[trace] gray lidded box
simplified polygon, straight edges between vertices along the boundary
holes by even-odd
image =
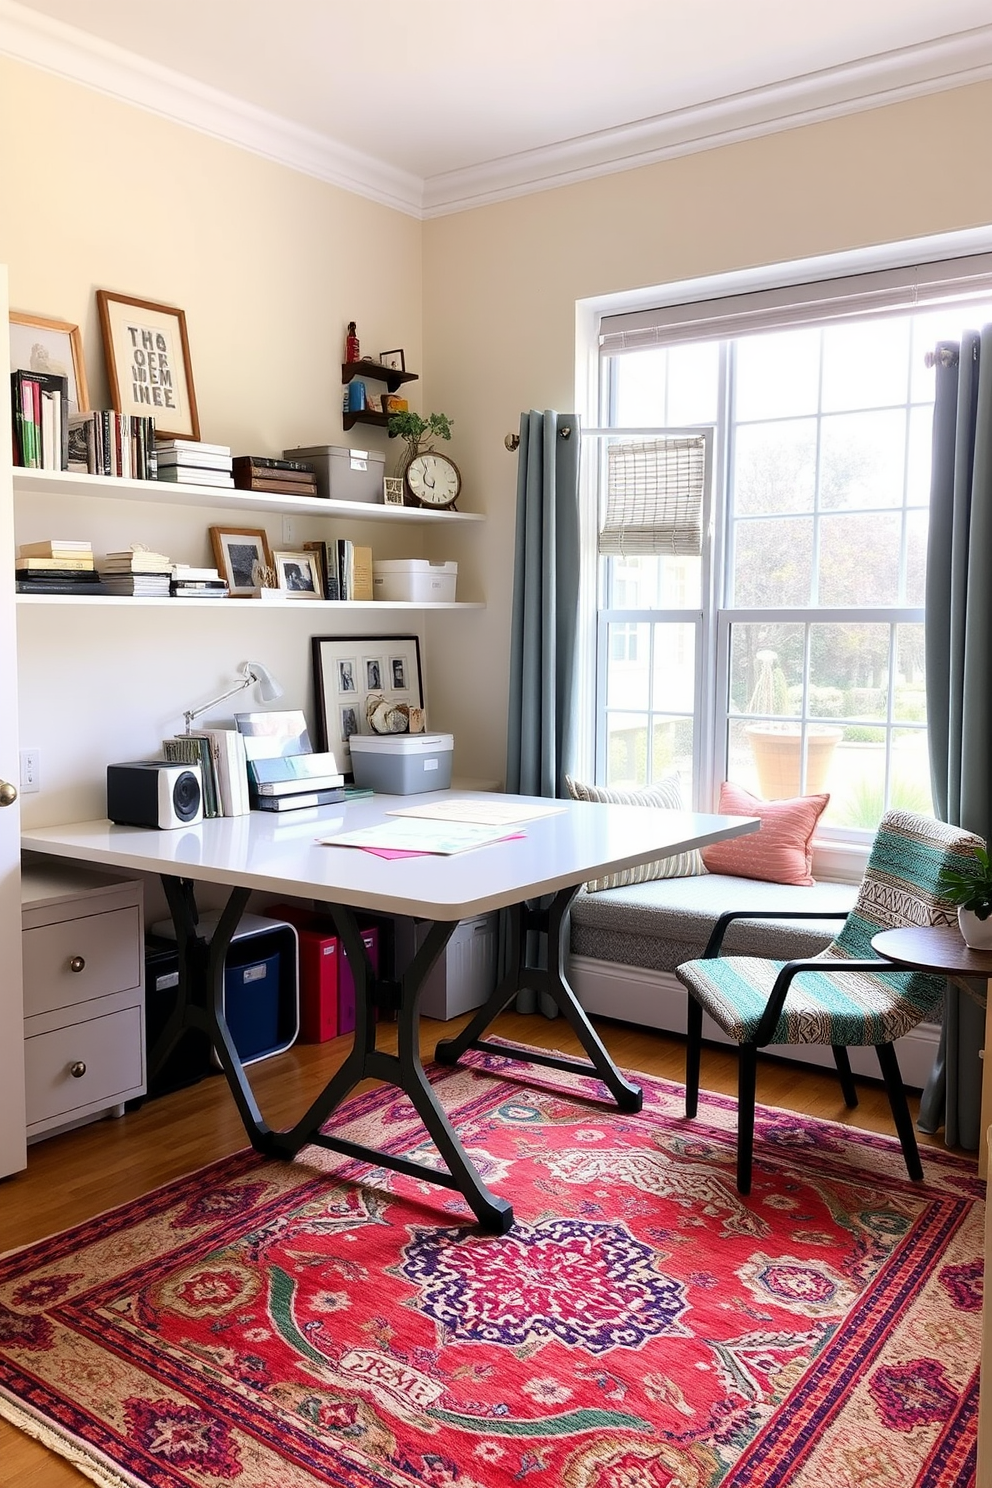
[[[314,468],[319,497],[337,500],[382,504],[385,455],[378,451],[326,445],[283,450],[283,458],[306,462]]]
[[[370,736],[352,735],[349,741],[355,785],[380,793],[399,795],[446,789],[450,787],[453,750],[453,734],[399,734]]]

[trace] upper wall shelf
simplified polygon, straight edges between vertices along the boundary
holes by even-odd
[[[342,383],[347,384],[355,377],[362,376],[385,382],[389,392],[395,392],[401,384],[419,379],[417,374],[387,367],[377,362],[367,359],[342,363]]]
[[[117,499],[161,505],[173,505],[245,512],[271,512],[329,518],[450,525],[485,521],[481,513],[437,511],[427,509],[248,491],[237,489],[198,486],[166,481],[147,481],[13,467],[14,494]]]

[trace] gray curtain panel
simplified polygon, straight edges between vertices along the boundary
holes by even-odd
[[[937,817],[990,839],[992,832],[992,585],[988,575],[992,550],[992,325],[980,332],[965,332],[959,345],[945,341],[937,347],[930,522],[926,586],[926,678],[932,788]],[[918,1125],[922,1131],[934,1132],[944,1127],[946,1144],[977,1150],[980,1144],[981,1062],[977,1054],[984,1042],[984,1012],[972,997],[948,984],[938,1057],[923,1095]]]
[[[533,411],[521,415],[518,466],[507,746],[506,791],[554,798],[567,795],[564,778],[571,767],[579,578],[579,421],[575,415]],[[520,1012],[535,1011],[535,993],[524,991],[516,999]],[[553,1000],[544,997],[541,1010],[551,1017],[558,1011]]]

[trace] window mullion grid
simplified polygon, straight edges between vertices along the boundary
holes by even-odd
[[[819,558],[820,548],[822,455],[823,429],[824,334],[822,328],[818,334],[818,374],[816,424],[815,468],[813,499],[811,558],[811,584],[809,602],[813,608],[819,604]],[[802,774],[805,779],[805,767]]]

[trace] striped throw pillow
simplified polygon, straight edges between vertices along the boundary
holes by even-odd
[[[818,822],[830,799],[826,793],[795,798],[766,801],[731,783],[723,782],[717,809],[720,814],[756,817],[762,822],[759,832],[711,845],[701,851],[709,872],[793,885],[812,885],[812,838]]]
[[[628,789],[585,785],[566,775],[566,785],[573,800],[675,810],[684,810],[679,777],[675,774],[649,787]],[[654,880],[698,875],[707,872],[699,851],[669,856],[590,881],[585,886],[587,892],[596,892]]]

